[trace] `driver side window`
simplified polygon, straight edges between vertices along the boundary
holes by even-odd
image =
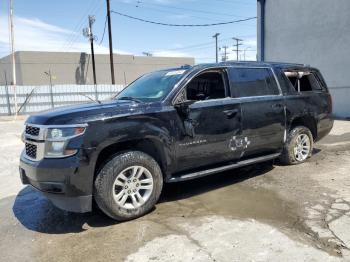
[[[187,100],[201,101],[204,100],[217,99],[224,98],[228,95],[225,88],[224,77],[222,71],[209,71],[200,74],[191,80],[186,87]]]

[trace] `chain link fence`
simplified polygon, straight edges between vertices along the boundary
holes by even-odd
[[[42,86],[17,86],[16,90],[17,102],[17,114],[29,114],[63,106],[89,102],[92,100],[107,100],[121,91],[125,87],[122,85],[55,85],[52,86],[48,85]],[[13,115],[16,113],[15,106],[15,98],[13,86],[0,86],[0,115]]]

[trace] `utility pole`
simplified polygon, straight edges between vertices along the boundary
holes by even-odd
[[[17,117],[18,111],[17,97],[16,82],[16,68],[15,53],[14,42],[15,44],[14,37],[14,32],[13,13],[13,0],[10,0],[10,24],[10,33],[11,43],[12,61],[12,74],[14,95],[15,113],[15,117]]]
[[[224,63],[227,59],[227,52],[228,46],[222,46],[224,47],[220,48],[220,50],[223,49],[224,51],[224,55],[222,56],[222,60]]]
[[[114,69],[113,52],[112,35],[111,24],[110,7],[110,0],[106,0],[107,4],[107,13],[108,25],[109,41],[109,45],[110,59],[110,63],[111,77],[112,83],[114,86],[115,82]]]
[[[217,33],[212,37],[215,38],[215,49],[216,59],[216,63],[218,63],[218,36],[221,34]]]
[[[88,38],[89,38],[91,49],[92,60],[93,74],[94,85],[96,85],[97,84],[96,77],[95,58],[94,53],[94,41],[96,37],[93,34],[92,30],[92,26],[95,21],[95,20],[94,16],[89,15],[88,18],[88,27],[83,29],[83,35]]]
[[[232,51],[236,51],[236,59],[238,62],[239,58],[239,50],[240,52],[239,47],[240,46],[243,44],[240,42],[243,42],[243,40],[238,38],[233,37],[232,39],[236,42],[235,43],[233,46],[237,48]]]
[[[50,91],[51,107],[54,108],[53,92],[52,77],[52,76],[50,68],[49,70],[44,72],[44,74],[48,76],[49,77]]]
[[[249,48],[250,50],[250,47],[246,47],[244,50],[244,61],[246,61],[246,52]]]

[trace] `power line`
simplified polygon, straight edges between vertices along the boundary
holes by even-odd
[[[163,49],[161,50],[164,51],[175,51],[190,50],[207,49],[212,48],[215,43],[211,41],[212,42],[205,42],[192,45],[185,46],[177,48]],[[220,39],[218,39],[218,43],[220,43],[224,42],[228,40],[232,40],[232,37],[228,38]],[[156,51],[155,50],[151,51],[156,53]],[[242,35],[241,37],[243,37]],[[250,51],[249,49],[248,51]]]
[[[236,4],[241,5],[252,6],[256,6],[256,3],[248,3],[245,1],[241,1],[225,0],[216,0],[214,1],[218,1],[231,4],[238,5]]]
[[[125,17],[131,19],[147,23],[165,26],[178,27],[207,27],[214,26],[231,24],[248,21],[251,20],[258,18],[256,17],[250,17],[243,19],[236,20],[224,22],[215,23],[203,24],[177,24],[158,22],[149,20],[136,17],[125,14],[115,11],[111,10],[111,13],[117,14],[117,15]]]
[[[223,21],[223,20],[218,19],[214,19],[206,17],[192,15],[184,14],[183,12],[179,11],[174,11],[173,8],[170,7],[172,10],[164,10],[168,8],[170,8],[167,6],[166,6],[151,4],[153,5],[164,9],[160,9],[152,7],[146,7],[142,5],[138,5],[142,2],[137,2],[137,3],[136,7],[133,3],[129,2],[119,2],[120,4],[124,4],[129,6],[131,5],[137,8],[142,9],[153,11],[164,14],[165,12],[177,15],[184,15],[188,17],[194,18],[202,20]],[[145,4],[147,3],[142,3]],[[151,5],[150,3],[149,5]]]
[[[91,0],[90,5],[88,5],[88,8],[86,8],[84,13],[80,18],[72,31],[72,33],[68,36],[67,41],[65,41],[62,45],[61,51],[62,50],[66,50],[66,48],[74,38],[75,37],[80,34],[81,29],[83,26],[84,25],[86,16],[89,14],[91,8],[91,12],[94,6],[93,4],[94,2],[94,0]]]
[[[200,13],[208,14],[221,16],[236,17],[243,17],[238,15],[225,13],[211,11],[196,9],[182,7],[172,6],[167,6],[154,4],[146,2],[143,2],[140,0],[138,1],[137,2],[139,7],[140,5],[138,4],[144,4],[154,6],[171,9],[175,9],[187,11],[193,12]]]
[[[213,42],[203,42],[205,43],[200,43],[192,45],[184,46],[185,47],[173,48],[167,49],[164,51],[174,51],[186,49],[193,49],[198,47],[211,46],[213,45]],[[218,42],[222,42],[225,41],[233,39],[231,38],[233,37],[228,37],[230,38],[218,39]],[[243,38],[244,37],[249,37],[247,36],[239,36]],[[250,35],[249,36],[250,38]]]
[[[80,32],[85,24],[86,15],[85,15],[77,27],[79,28],[74,32],[73,31],[72,36],[71,38],[66,45],[65,44],[64,50],[67,50],[71,48],[77,41],[80,38],[81,34]],[[87,14],[91,13],[96,15],[102,6],[100,1],[98,1],[94,4],[96,5],[91,6],[88,11]]]
[[[76,33],[74,38],[73,39],[68,45],[66,48],[67,49],[68,49],[72,48],[77,41],[78,41],[81,36],[80,32],[78,33]],[[98,1],[96,6],[92,9],[90,13],[95,14],[97,14],[100,9],[103,6],[99,4],[101,3],[99,2]],[[79,30],[82,30],[82,26],[83,27],[85,23],[84,22],[79,26]]]
[[[99,45],[101,45],[104,39],[105,34],[106,30],[107,22],[108,17],[106,15],[105,20],[103,32]]]
[[[141,6],[137,6],[135,7],[140,8],[153,11],[159,12],[163,14],[165,13],[165,12],[174,14],[175,15],[183,15],[189,17],[198,19],[203,20],[219,21],[223,21],[224,20],[215,19],[204,17],[191,15],[185,14],[183,12],[167,10],[154,8],[147,7]],[[165,7],[159,6],[159,7],[163,8],[167,8]]]
[[[235,37],[231,38],[236,42],[234,45],[235,48],[236,46],[236,49],[232,50],[236,52],[236,59],[238,62],[239,58],[239,53],[240,49],[239,51],[239,46],[244,45],[242,44],[243,40]]]
[[[192,45],[176,48],[166,49],[166,51],[176,51],[189,49],[193,49],[212,46],[213,44],[212,42],[209,42],[205,43]]]

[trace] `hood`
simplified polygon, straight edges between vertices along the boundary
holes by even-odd
[[[80,124],[109,117],[120,114],[125,114],[138,112],[142,108],[146,105],[142,103],[136,103],[132,101],[113,100],[99,103],[95,102],[81,104],[72,106],[68,106],[41,112],[37,114],[31,116],[27,119],[27,123],[30,123],[40,125],[59,125],[76,124]]]

